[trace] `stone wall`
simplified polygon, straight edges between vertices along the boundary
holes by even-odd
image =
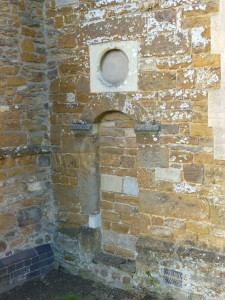
[[[139,212],[144,225],[140,233],[170,240],[184,244],[190,244],[223,250],[223,220],[220,216],[224,209],[221,197],[223,188],[223,162],[213,159],[213,139],[212,130],[208,127],[207,100],[209,90],[219,88],[220,82],[220,55],[210,53],[210,17],[218,13],[219,1],[147,1],[97,1],[83,2],[73,1],[68,6],[66,1],[53,2],[48,0],[46,9],[49,65],[57,70],[57,74],[51,83],[50,96],[52,103],[52,141],[54,149],[53,160],[53,178],[56,198],[60,198],[59,221],[66,226],[88,224],[88,216],[81,213],[77,185],[79,169],[82,164],[82,149],[75,150],[80,141],[70,128],[71,122],[82,119],[97,122],[104,112],[119,110],[133,118],[139,118],[143,111],[147,120],[161,123],[161,130],[158,137],[154,138],[148,134],[138,136],[138,142],[141,146],[138,156],[138,166],[136,170],[139,182]],[[90,93],[89,86],[90,71],[88,45],[113,41],[128,41],[136,39],[139,43],[139,86],[137,92],[109,94]],[[70,196],[73,191],[77,199],[75,205]],[[60,192],[68,194],[63,201]],[[115,166],[111,165],[108,173],[113,172]],[[134,107],[139,105],[139,111]],[[71,209],[67,209],[68,204]]]
[[[48,65],[51,71],[50,99],[52,103],[51,126],[51,138],[53,149],[52,181],[59,225],[61,245],[64,236],[66,241],[70,238],[64,230],[80,227],[100,227],[99,219],[101,214],[102,222],[102,248],[108,252],[130,258],[140,257],[143,250],[135,245],[142,237],[164,242],[196,249],[207,249],[211,253],[222,252],[224,248],[225,225],[224,220],[224,162],[214,158],[213,130],[208,125],[208,93],[220,88],[220,56],[215,48],[211,53],[211,24],[219,12],[219,1],[198,0],[174,1],[155,0],[137,1],[133,0],[95,1],[57,0],[59,1],[46,1],[46,27],[48,54]],[[120,42],[137,41],[139,46],[138,55],[138,88],[136,92],[90,93],[90,79],[89,46],[109,42]],[[204,293],[190,284],[187,289],[178,285],[177,290],[185,290],[186,295]],[[74,263],[72,258],[63,260],[64,247],[59,247],[60,259],[72,271]],[[157,277],[163,276],[157,263],[154,271]],[[146,256],[143,265],[151,266],[151,259]],[[124,120],[120,122],[115,111],[123,115]],[[168,257],[166,253],[158,257],[158,262]],[[179,259],[174,252],[169,258],[175,261]],[[176,269],[176,264],[170,263],[171,269]],[[188,265],[187,269],[192,272],[193,265]],[[217,276],[222,280],[222,273]],[[198,278],[199,287],[202,279]],[[200,274],[202,266],[198,265]],[[127,138],[132,140],[130,145]]]
[[[54,246],[59,263],[72,272],[95,278],[125,288],[132,281],[127,269],[121,273],[114,267],[102,265],[102,260],[92,262],[93,256],[100,251],[121,256],[126,260],[135,259],[137,272],[151,267],[162,292],[168,291],[177,299],[207,297],[223,299],[224,258],[221,254],[224,250],[225,227],[224,216],[224,161],[217,158],[222,158],[218,127],[214,113],[220,105],[218,97],[221,83],[220,52],[215,41],[215,22],[222,14],[221,1],[201,0],[99,0],[95,1],[63,0],[12,1],[3,0],[0,15],[0,124],[1,128],[0,151],[1,172],[0,257],[8,256],[22,250],[51,241],[57,224]],[[109,42],[126,44],[129,40],[139,47],[133,58],[138,60],[132,66],[138,69],[138,88],[117,89],[113,92],[99,93],[90,91],[90,53],[94,56],[95,45]],[[217,98],[216,104],[212,105],[215,94]]]
[[[50,161],[50,155],[51,149],[49,139],[49,114],[47,72],[43,16],[44,1],[20,1],[2,0],[1,4],[0,17],[0,126],[1,130],[0,137],[0,163],[1,167],[0,174],[1,195],[0,206],[0,258],[13,255],[20,251],[38,246],[52,240],[54,219],[51,194]]]

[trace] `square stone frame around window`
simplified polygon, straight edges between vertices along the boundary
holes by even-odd
[[[137,91],[138,87],[138,41],[122,41],[120,42],[110,42],[101,44],[91,45],[89,46],[90,66],[90,89],[91,93],[117,92]],[[108,50],[118,49],[123,51],[127,55],[129,62],[129,67],[128,75],[124,82],[118,86],[108,86],[104,84],[102,78],[101,80],[100,65],[101,59]]]

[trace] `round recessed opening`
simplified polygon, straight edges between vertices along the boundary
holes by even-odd
[[[101,59],[100,64],[100,66],[101,76],[104,82],[108,84],[113,86],[117,86],[123,83],[126,78],[128,74],[129,68],[129,61],[127,55],[121,50],[117,49],[113,49],[106,52]]]

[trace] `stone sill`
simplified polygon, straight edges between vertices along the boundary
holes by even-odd
[[[101,253],[96,255],[95,255],[92,260],[93,263],[98,264],[102,264],[109,267],[113,267],[121,270],[127,272],[131,273],[135,273],[136,271],[136,265],[134,260],[126,259],[122,257],[121,257],[106,253]]]

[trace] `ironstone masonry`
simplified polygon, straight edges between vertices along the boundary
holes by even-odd
[[[129,289],[133,285],[131,273],[142,275],[149,268],[157,280],[157,284],[152,290],[166,299],[224,299],[225,204],[224,199],[225,150],[223,110],[225,62],[224,58],[225,40],[224,20],[225,6],[223,1],[199,0],[99,0],[95,1],[71,0],[2,0],[0,18],[0,124],[1,128],[0,151],[1,166],[0,255],[2,262],[8,257],[17,258],[24,253],[34,252],[45,244],[51,260],[37,266],[36,277],[43,273],[41,269],[50,264],[46,271],[54,267],[50,243],[54,249],[56,261],[73,273],[105,282],[110,285]],[[137,84],[135,88],[119,89],[93,92],[90,87],[91,76],[90,57],[92,50],[112,45],[126,51],[130,42],[137,44],[137,63],[132,65],[137,75]],[[33,277],[20,271],[21,281]],[[0,279],[4,276],[13,277],[7,269]],[[24,268],[19,260],[17,267]],[[129,64],[132,59],[127,53]]]

